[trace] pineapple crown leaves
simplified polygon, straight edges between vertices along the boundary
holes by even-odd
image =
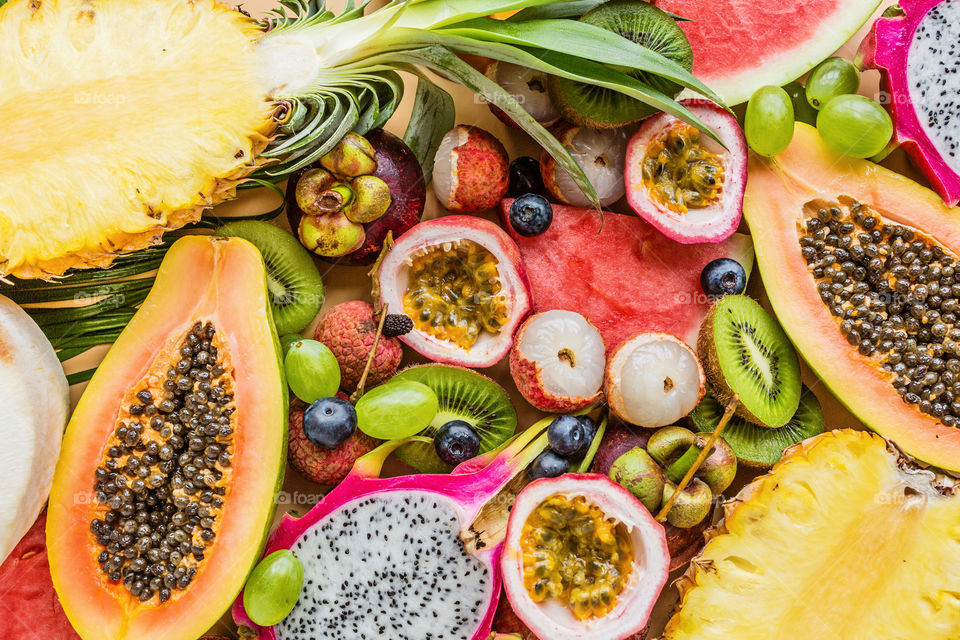
[[[639,79],[636,72],[662,77],[719,102],[719,98],[683,67],[653,51],[612,32],[575,20],[585,7],[597,2],[541,0],[396,0],[373,12],[365,12],[369,0],[350,2],[335,16],[321,0],[281,0],[282,7],[265,21],[267,31],[262,40],[282,45],[285,40],[311,43],[315,50],[308,79],[297,86],[286,86],[276,98],[291,105],[272,143],[262,155],[275,162],[261,169],[257,176],[274,179],[305,167],[329,151],[351,130],[361,134],[387,123],[404,95],[399,70],[417,76],[418,86],[412,116],[404,138],[417,155],[428,179],[432,170],[432,159],[442,136],[455,122],[453,99],[425,71],[463,85],[499,107],[553,156],[591,200],[598,203],[595,189],[569,152],[505,90],[457,55],[470,54],[529,67],[550,74],[617,91],[677,117],[716,138],[711,129],[672,98]],[[510,20],[495,20],[485,16],[510,10],[520,10]]]

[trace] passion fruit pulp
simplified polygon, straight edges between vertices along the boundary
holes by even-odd
[[[572,498],[562,495],[555,495],[542,502],[524,524],[521,542],[523,551],[524,585],[534,602],[541,602],[549,597],[563,600],[578,619],[583,620],[593,617],[602,617],[615,606],[617,597],[622,591],[625,579],[632,569],[633,557],[632,541],[624,525],[611,518],[607,518],[601,509],[587,502],[583,496]]]
[[[643,162],[643,181],[653,199],[670,210],[679,213],[685,213],[691,208],[699,209],[717,202],[723,187],[724,169],[720,156],[706,149],[702,143],[699,130],[683,122],[679,122],[658,135],[648,146]]]
[[[411,256],[408,285],[403,300],[403,311],[414,320],[414,327],[435,337],[452,342],[468,350],[475,344],[482,330],[496,335],[508,319],[506,301],[503,297],[497,258],[477,243],[468,239],[424,248]]]
[[[482,218],[454,215],[420,223],[401,237],[385,257],[378,271],[382,303],[392,312],[405,312],[414,322],[414,329],[399,338],[422,355],[437,362],[472,367],[489,367],[501,360],[510,349],[515,332],[531,310],[532,302],[528,283],[519,250],[513,241],[499,226]]]

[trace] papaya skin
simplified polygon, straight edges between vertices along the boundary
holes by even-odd
[[[810,367],[842,403],[867,426],[898,444],[905,452],[928,464],[952,471],[960,471],[960,429],[948,427],[903,401],[889,382],[890,376],[875,360],[860,353],[846,342],[837,322],[819,296],[814,281],[800,253],[798,221],[805,203],[820,198],[833,202],[845,195],[872,208],[887,221],[902,224],[930,235],[952,254],[960,256],[960,210],[947,207],[937,194],[899,174],[868,161],[839,156],[827,148],[814,127],[797,122],[793,141],[781,155],[768,159],[751,154],[743,213],[751,229],[759,269],[771,304],[784,329]]]
[[[107,355],[82,396],[66,431],[50,498],[46,533],[53,583],[68,618],[83,639],[191,640],[203,635],[232,603],[260,554],[272,520],[285,465],[287,409],[287,392],[282,372],[280,349],[269,304],[264,261],[254,246],[243,239],[188,236],[177,241],[165,257],[151,293]],[[166,357],[197,319],[213,321],[226,349],[221,358],[226,368],[243,363],[234,373],[237,414],[232,473],[217,535],[191,585],[161,605],[156,598],[142,604],[120,585],[109,583],[97,564],[98,547],[90,529],[94,471],[103,459],[103,448],[116,422],[124,394],[146,374],[157,359]]]

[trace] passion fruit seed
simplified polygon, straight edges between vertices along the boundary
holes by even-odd
[[[94,479],[90,529],[101,551],[97,559],[101,570],[111,582],[121,583],[135,597],[144,603],[157,595],[161,603],[170,599],[172,592],[188,588],[218,532],[225,494],[230,482],[236,422],[232,372],[223,356],[223,346],[212,323],[195,323],[168,361],[155,363],[143,380],[129,391]]]
[[[601,509],[591,504],[582,496],[572,498],[562,495],[555,495],[542,502],[529,516],[522,529],[521,544],[525,588],[536,603],[553,597],[565,601],[574,615],[581,620],[605,615],[614,608],[631,570],[633,561],[632,541],[626,527],[612,518],[607,518]]]
[[[497,258],[479,244],[469,240],[461,240],[427,247],[408,257],[409,271],[409,284],[403,299],[404,312],[413,320],[416,328],[439,339],[450,341],[467,350],[473,346],[483,330],[495,335],[508,320],[506,298],[500,294],[502,287],[499,276]]]
[[[719,198],[724,183],[724,169],[720,156],[709,151],[701,144],[701,135],[699,130],[685,123],[678,123],[663,132],[649,144],[643,162],[643,181],[649,192],[656,201],[674,212],[685,213],[691,208],[703,208],[714,204]]]
[[[905,402],[950,427],[960,426],[960,282],[957,276],[957,258],[932,238],[907,226],[886,222],[877,212],[851,198],[841,196],[838,202],[815,200],[805,203],[799,225],[800,251],[816,283],[818,293],[851,346],[880,365],[888,374],[890,383]]]

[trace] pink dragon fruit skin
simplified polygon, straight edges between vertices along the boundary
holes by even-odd
[[[520,434],[506,447],[460,466],[451,475],[411,475],[383,479],[378,476],[386,457],[405,441],[387,443],[358,459],[350,474],[303,517],[284,516],[268,541],[263,556],[281,549],[290,549],[303,534],[346,505],[364,497],[395,492],[424,492],[436,494],[453,501],[463,527],[469,527],[488,503],[546,447],[545,429],[550,420],[544,420]],[[472,554],[488,568],[492,583],[491,596],[482,619],[470,640],[486,640],[491,636],[493,619],[500,596],[502,581],[500,562],[503,543],[502,537],[488,545],[478,544]],[[235,603],[232,611],[235,622],[256,634],[241,637],[255,637],[259,640],[276,640],[275,627],[259,627],[245,614],[242,591]],[[508,514],[504,508],[504,524]]]
[[[949,206],[955,206],[960,200],[960,177],[957,170],[949,165],[929,135],[910,93],[910,77],[908,71],[908,55],[919,25],[935,6],[947,4],[950,0],[900,0],[899,9],[893,8],[876,20],[868,36],[861,44],[858,59],[861,68],[874,68],[881,71],[881,89],[889,95],[884,101],[894,123],[894,140],[910,155],[911,159]],[[960,112],[953,112],[954,123],[960,121]],[[960,61],[953,57],[951,64],[960,66]],[[934,80],[931,78],[930,89],[934,90]],[[953,139],[954,149],[960,140]]]

